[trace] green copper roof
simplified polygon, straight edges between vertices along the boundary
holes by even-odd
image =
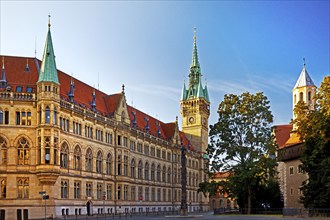
[[[195,30],[194,37],[194,42],[192,56],[192,62],[190,66],[189,83],[188,89],[187,90],[184,83],[184,86],[182,90],[181,99],[182,100],[186,100],[192,98],[203,98],[209,102],[208,91],[207,93],[207,89],[206,85],[204,90],[202,84],[201,78],[202,74],[201,75],[201,70],[198,58],[197,46],[196,37],[196,32]]]
[[[50,82],[59,83],[56,65],[54,52],[51,35],[50,28],[50,24],[47,25],[49,26],[45,45],[42,61],[39,77],[38,82]]]

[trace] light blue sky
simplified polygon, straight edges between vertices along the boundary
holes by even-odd
[[[174,121],[180,114],[179,101],[184,78],[187,82],[191,60],[193,43],[193,27],[197,27],[197,43],[204,84],[206,79],[211,101],[210,125],[217,121],[217,108],[226,93],[239,94],[246,91],[253,93],[262,90],[269,99],[276,124],[288,123],[292,117],[292,96],[291,91],[301,71],[305,56],[308,72],[318,87],[324,76],[330,75],[329,38],[329,1],[162,1],[6,1],[0,0],[1,17],[0,54],[5,55],[34,57],[36,48],[37,58],[41,59],[47,31],[48,14],[51,14],[51,30],[58,69],[72,75],[76,78],[109,94],[119,92],[125,83],[126,99],[129,104],[165,122]]]

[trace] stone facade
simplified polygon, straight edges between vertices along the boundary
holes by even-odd
[[[193,142],[204,144],[197,146],[190,142],[190,137],[178,129],[178,122],[164,123],[126,104],[124,85],[120,93],[108,95],[56,69],[54,77],[48,68],[56,67],[52,50],[46,50],[42,62],[35,58],[3,56],[0,95],[0,179],[1,186],[0,203],[0,219],[31,219],[69,215],[89,215],[99,213],[113,213],[179,210],[181,202],[181,147],[187,148],[186,154],[187,162],[187,191],[188,211],[209,210],[208,201],[197,191],[199,183],[204,181],[207,161],[203,158],[207,145],[208,136],[206,127]],[[49,31],[46,43],[46,48],[52,47],[49,24]],[[50,196],[48,200],[43,200],[44,195]],[[196,117],[201,113],[196,112]]]

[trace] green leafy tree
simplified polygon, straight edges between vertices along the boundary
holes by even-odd
[[[304,141],[304,148],[301,156],[302,168],[308,175],[308,180],[303,183],[303,195],[301,199],[306,208],[330,208],[330,75],[324,78],[316,96],[316,104],[314,109],[309,109],[305,103],[301,102],[297,104],[294,110],[297,117],[294,122],[297,127],[297,131],[302,141]]]
[[[224,96],[224,100],[220,104],[218,110],[219,117],[218,122],[210,126],[210,141],[209,150],[212,172],[223,171],[228,171],[234,173],[228,179],[224,187],[230,196],[238,199],[238,205],[249,213],[251,213],[251,208],[257,207],[256,196],[259,190],[268,186],[270,180],[275,180],[275,169],[276,164],[275,153],[275,145],[272,133],[271,123],[273,122],[273,118],[267,97],[262,93],[251,94],[247,92],[240,95],[229,94]]]

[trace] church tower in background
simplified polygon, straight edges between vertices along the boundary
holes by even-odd
[[[315,103],[316,87],[310,76],[307,71],[306,66],[305,59],[304,62],[303,68],[297,81],[292,91],[293,95],[293,108],[294,110],[296,104],[300,101],[303,101],[309,108],[310,109],[314,109],[315,107]],[[293,120],[295,120],[296,116],[293,112]]]
[[[210,112],[210,102],[206,84],[203,88],[202,83],[202,75],[200,66],[198,58],[196,36],[196,29],[194,35],[194,40],[192,58],[192,62],[190,68],[188,89],[184,83],[181,96],[180,105],[180,109],[182,120],[182,130],[186,135],[196,150],[204,152],[206,151],[208,144],[208,123]]]

